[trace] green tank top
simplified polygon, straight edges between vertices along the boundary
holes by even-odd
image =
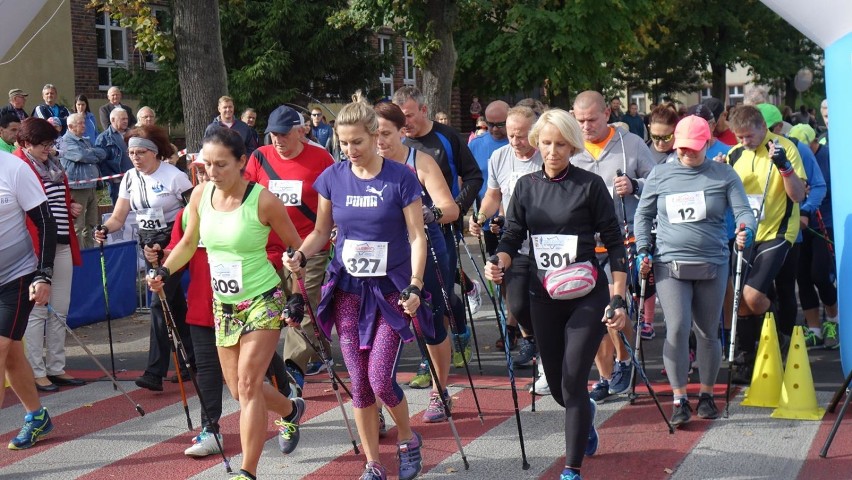
[[[204,190],[198,211],[200,219],[199,233],[203,244],[207,251],[214,295],[216,299],[224,303],[234,304],[253,298],[266,292],[280,283],[280,278],[267,258],[266,248],[270,227],[262,224],[258,218],[259,197],[263,186],[255,184],[244,202],[235,210],[228,212],[216,211],[212,205],[212,197],[215,186],[209,181]]]

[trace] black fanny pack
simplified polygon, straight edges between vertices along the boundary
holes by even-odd
[[[670,276],[675,279],[692,281],[699,280],[710,280],[715,279],[717,275],[718,265],[706,262],[686,261],[672,261],[667,264],[670,271]]]

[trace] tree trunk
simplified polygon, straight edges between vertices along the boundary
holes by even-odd
[[[457,59],[457,54],[454,43],[453,29],[457,20],[458,8],[452,0],[428,0],[427,9],[430,23],[436,40],[440,42],[440,48],[426,60],[422,73],[422,91],[431,116],[440,111],[450,112],[452,88]],[[462,105],[462,113],[466,110]]]
[[[227,94],[227,76],[224,62],[220,31],[218,0],[182,0],[173,2],[175,47],[186,136],[186,143],[188,151],[198,151],[205,129],[215,114],[218,98]]]
[[[795,75],[784,77],[783,81],[785,90],[785,104],[783,105],[790,106],[795,112],[798,97],[799,93],[795,87]]]
[[[712,83],[711,92],[713,97],[718,99],[727,105],[727,85],[726,80],[727,66],[723,63],[720,64],[711,62],[710,66],[711,72],[711,79]]]

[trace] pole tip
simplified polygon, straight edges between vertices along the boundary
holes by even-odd
[[[142,407],[138,404],[135,407],[136,411],[138,412],[140,416],[144,417],[145,415],[145,413]]]

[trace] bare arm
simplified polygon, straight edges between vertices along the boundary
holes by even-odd
[[[411,266],[412,276],[410,283],[422,289],[424,285],[422,279],[426,261],[426,238],[422,214],[422,201],[418,199],[402,209],[406,222],[411,250]],[[414,315],[420,304],[420,299],[414,294],[402,303],[404,310],[410,315]]]
[[[197,249],[200,237],[199,227],[200,223],[200,218],[198,214],[198,209],[204,189],[203,184],[193,190],[189,204],[184,210],[183,215],[187,217],[187,224],[182,237],[175,247],[170,253],[164,262],[163,266],[173,272],[187,264],[194,254]]]
[[[314,229],[305,239],[301,244],[299,249],[306,259],[317,253],[328,243],[333,226],[333,221],[331,213],[332,206],[330,201],[319,194],[318,199],[317,218]],[[300,263],[303,257],[295,256],[292,259],[285,255],[284,260],[285,267],[292,272],[298,272],[300,269]]]

